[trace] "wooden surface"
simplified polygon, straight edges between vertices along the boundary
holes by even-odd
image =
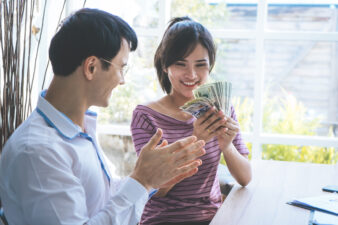
[[[252,161],[253,175],[253,179],[247,187],[241,187],[237,184],[235,185],[210,224],[211,225],[287,225],[307,225],[310,217],[310,211],[297,207],[285,203],[297,198],[316,196],[326,194],[328,194],[320,189],[325,185],[334,184],[338,185],[338,165],[332,165],[271,161],[259,160],[261,161]]]

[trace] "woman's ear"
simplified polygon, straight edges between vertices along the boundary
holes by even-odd
[[[92,80],[96,71],[98,62],[99,61],[97,57],[93,56],[89,56],[91,57],[86,58],[84,62],[83,63],[83,71],[84,75],[87,80]]]
[[[168,73],[168,69],[167,68],[163,68],[163,71],[166,73]]]

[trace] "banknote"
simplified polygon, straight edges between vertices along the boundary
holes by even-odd
[[[224,115],[230,116],[231,98],[232,86],[231,82],[223,81],[218,81],[216,82],[210,83],[202,85],[193,91],[195,99],[191,100],[180,107],[182,110],[191,114],[197,118],[203,115],[206,111],[214,105],[217,111],[221,110],[226,114]]]

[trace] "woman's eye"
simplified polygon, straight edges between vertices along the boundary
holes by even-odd
[[[182,63],[177,62],[176,64],[175,62],[175,65],[180,66],[186,66],[184,65],[186,64]]]
[[[207,67],[208,65],[204,63],[202,64],[198,64],[195,66],[200,67]]]

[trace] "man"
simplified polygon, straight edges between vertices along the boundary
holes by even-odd
[[[14,133],[4,147],[0,164],[0,194],[5,214],[10,225],[28,224],[136,224],[153,188],[166,187],[196,173],[201,162],[198,158],[205,153],[203,141],[196,141],[196,137],[188,137],[170,145],[164,140],[158,145],[161,139],[162,131],[158,130],[151,140],[143,148],[132,174],[122,182],[112,179],[108,166],[108,162],[96,139],[96,114],[87,110],[91,105],[107,107],[112,90],[117,86],[124,83],[125,68],[127,64],[129,52],[135,50],[137,46],[136,34],[125,21],[118,17],[102,11],[93,9],[81,9],[66,20],[51,41],[49,56],[53,68],[54,76],[47,92],[43,92],[39,98],[37,107],[29,117]]]

